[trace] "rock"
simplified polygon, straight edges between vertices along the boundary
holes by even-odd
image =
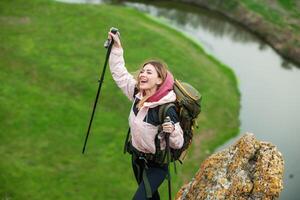
[[[284,162],[281,154],[273,144],[266,142],[260,142],[250,133],[246,133],[232,146],[220,152],[214,154],[204,161],[192,181],[182,187],[176,196],[176,200],[200,200],[205,199],[214,200],[212,199],[221,200],[252,200],[260,199],[269,200],[278,198],[283,188],[283,180]]]

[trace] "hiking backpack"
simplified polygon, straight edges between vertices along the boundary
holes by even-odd
[[[174,149],[170,148],[171,161],[176,161],[178,160],[181,164],[184,159],[186,155],[188,148],[191,144],[193,136],[194,127],[197,127],[197,121],[196,123],[197,118],[201,111],[201,104],[202,96],[194,87],[187,83],[179,81],[180,80],[175,80],[173,89],[176,95],[176,102],[172,103],[165,104],[160,106],[159,111],[159,122],[163,123],[166,116],[166,112],[170,107],[175,106],[179,119],[180,125],[183,131],[183,135],[184,141],[183,146],[179,149]]]

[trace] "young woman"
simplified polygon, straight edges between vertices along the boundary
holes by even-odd
[[[165,164],[160,164],[151,159],[151,155],[154,155],[157,151],[156,146],[157,140],[161,149],[166,148],[166,142],[163,134],[169,134],[169,144],[171,148],[178,149],[182,147],[183,143],[183,132],[180,126],[178,116],[174,107],[170,107],[165,114],[170,117],[171,122],[160,123],[158,115],[159,106],[176,100],[176,96],[173,90],[174,79],[172,75],[167,69],[166,65],[158,61],[154,60],[148,61],[143,64],[136,80],[126,69],[123,55],[123,51],[120,40],[117,34],[113,34],[109,31],[108,38],[114,40],[114,44],[110,55],[109,62],[111,73],[118,86],[133,103],[129,117],[129,122],[131,138],[129,144],[132,157],[132,165],[135,177],[139,186],[133,198],[135,200],[160,199],[158,189],[166,177],[169,167]],[[162,132],[159,133],[159,127],[162,127]]]

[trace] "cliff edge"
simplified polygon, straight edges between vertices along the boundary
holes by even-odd
[[[268,142],[263,142],[259,141],[250,133],[245,133],[235,144],[224,150],[214,154],[204,161],[192,181],[182,187],[176,196],[176,200],[190,200],[195,199],[199,200],[206,199],[231,200],[235,199],[244,200],[260,199],[269,200],[278,198],[283,188],[283,180],[284,162],[281,154],[274,145]]]

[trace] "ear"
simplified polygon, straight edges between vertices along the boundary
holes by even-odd
[[[163,79],[159,78],[158,79],[156,83],[157,85],[161,85],[163,81],[161,80]]]

